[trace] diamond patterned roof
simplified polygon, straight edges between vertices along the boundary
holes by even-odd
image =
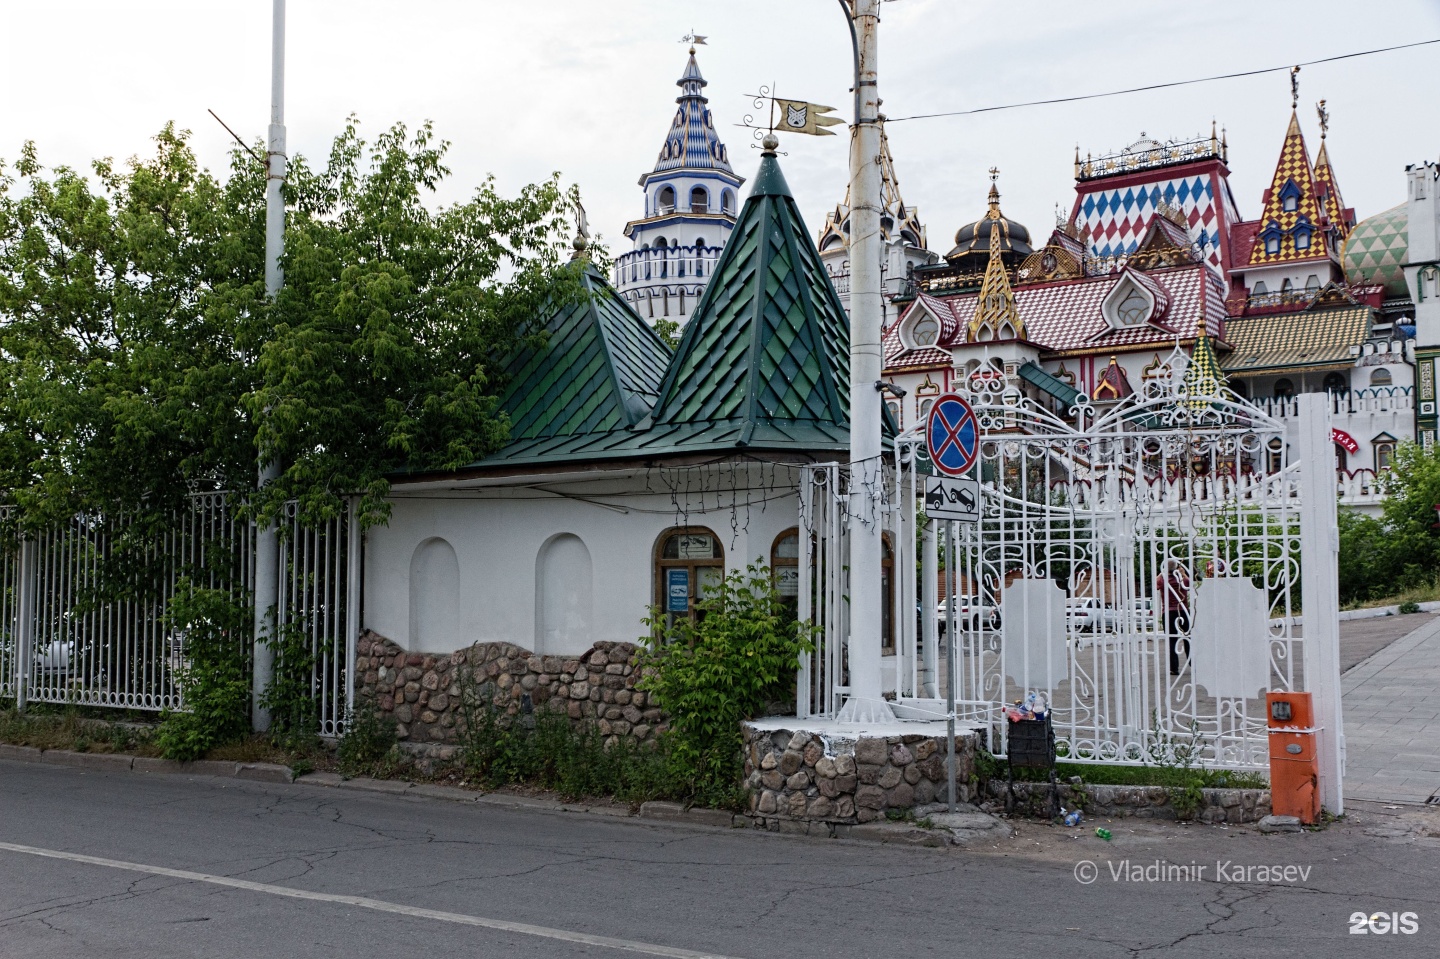
[[[1022,285],[1014,290],[1016,310],[1024,325],[1027,340],[1049,353],[1093,353],[1158,346],[1172,347],[1176,337],[1190,339],[1202,333],[1219,338],[1225,326],[1225,303],[1218,279],[1204,263],[1141,272],[1132,270],[1104,276]],[[978,294],[974,291],[947,296],[921,295],[883,337],[886,370],[950,363],[947,347],[962,344],[976,309]],[[1118,329],[1111,328],[1100,307],[1106,296],[1128,276],[1143,276],[1147,288],[1169,300],[1161,321],[1172,333],[1152,323]],[[940,339],[936,346],[907,351],[898,333],[921,306],[943,320]]]
[[[1347,219],[1343,198],[1338,187],[1338,180],[1329,159],[1327,145],[1322,139],[1322,144],[1316,157],[1314,169],[1314,178],[1323,195],[1324,210],[1330,225],[1337,229],[1339,237],[1343,240],[1350,232],[1351,226]]]
[[[590,298],[552,316],[545,325],[546,341],[539,349],[520,349],[508,362],[509,385],[501,399],[501,408],[510,416],[512,445],[519,441],[594,433],[631,427],[649,414],[670,357],[669,349],[588,261],[583,268],[583,284]],[[508,447],[495,455],[504,456]]]
[[[1327,256],[1329,239],[1321,227],[1322,212],[1319,205],[1318,192],[1307,148],[1296,116],[1293,111],[1270,187],[1265,196],[1265,208],[1259,219],[1259,233],[1250,251],[1249,266],[1263,266],[1317,258]],[[1313,227],[1308,248],[1297,251],[1292,231],[1303,219]],[[1264,233],[1270,223],[1277,224],[1281,233],[1278,252],[1271,254],[1266,252]],[[1298,191],[1296,209],[1288,212],[1283,209],[1283,194],[1291,181]]]
[[[1313,367],[1323,364],[1353,364],[1350,347],[1363,344],[1367,338],[1373,312],[1368,306],[1357,306],[1338,309],[1308,309],[1295,312],[1267,314],[1231,319],[1226,325],[1226,337],[1232,349],[1219,366],[1227,372],[1246,375],[1263,373],[1297,367]]]
[[[706,105],[708,101],[702,92],[707,83],[701,74],[692,48],[685,72],[677,83],[683,92],[676,102],[679,105],[653,171],[657,173],[684,168],[689,169],[709,169],[733,172],[729,162],[727,149],[719,139],[714,127],[713,116]]]
[[[1186,393],[1192,397],[1220,395],[1226,383],[1226,379],[1208,336],[1201,336],[1197,341],[1191,355],[1189,364],[1186,369],[1183,381]]]
[[[1342,251],[1342,258],[1347,282],[1356,285],[1373,283],[1384,286],[1387,296],[1409,297],[1402,267],[1408,253],[1408,211],[1405,202],[1361,221],[1347,238]]]
[[[655,426],[706,423],[738,426],[740,446],[787,424],[819,424],[848,430],[849,345],[847,317],[825,271],[774,156],[766,155],[740,216],[672,361],[652,417]]]

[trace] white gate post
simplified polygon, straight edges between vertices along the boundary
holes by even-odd
[[[920,568],[921,640],[921,654],[918,696],[933,699],[938,697],[937,669],[938,665],[937,609],[938,605],[937,574],[937,538],[936,531],[939,521],[927,518],[922,528]]]
[[[353,497],[349,501],[346,520],[347,568],[345,638],[345,712],[344,721],[348,723],[354,709],[355,692],[359,670],[357,663],[358,634],[361,627],[361,585],[363,538],[358,519],[358,499]]]
[[[18,592],[15,631],[16,642],[14,671],[16,707],[18,711],[23,713],[27,704],[31,671],[34,665],[33,640],[36,596],[36,541],[26,536],[21,542],[16,582]]]
[[[1323,806],[1335,815],[1343,814],[1343,778],[1345,754],[1338,647],[1338,526],[1330,419],[1326,393],[1309,393],[1298,396],[1301,517],[1300,527],[1304,666],[1304,690],[1312,692],[1318,733],[1319,783]]]

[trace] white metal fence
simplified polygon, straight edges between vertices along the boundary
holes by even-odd
[[[1036,691],[1049,697],[1059,746],[1071,761],[1137,764],[1194,760],[1221,768],[1262,768],[1268,763],[1264,691],[1315,689],[1322,677],[1309,661],[1331,662],[1335,637],[1321,628],[1303,641],[1294,623],[1302,587],[1302,475],[1285,442],[1285,424],[1228,393],[1189,397],[1182,388],[1100,409],[1083,404],[1068,423],[1012,390],[978,386],[969,397],[980,421],[981,522],[917,525],[915,499],[923,501],[924,439],[919,429],[900,436],[886,486],[887,519],[895,547],[896,588],[892,592],[896,711],[901,718],[942,718],[947,685],[955,691],[957,719],[989,730],[996,754],[1005,753],[1004,706]],[[846,469],[830,463],[809,468],[801,479],[802,585],[801,610],[823,628],[818,649],[801,663],[801,715],[833,717],[845,697],[848,626],[844,617]],[[945,609],[931,607],[942,567],[957,608],[954,645],[945,642]],[[1332,467],[1326,443],[1313,464],[1325,490]],[[1310,504],[1320,515],[1334,504]]]
[[[192,495],[186,507],[159,529],[149,529],[131,517],[78,516],[61,526],[0,542],[0,696],[20,703],[45,702],[157,712],[185,708],[181,676],[188,663],[185,632],[169,627],[166,613],[181,581],[228,591],[242,601],[251,602],[255,567],[255,531],[252,522],[238,517],[234,496],[218,492]],[[279,623],[298,631],[308,652],[315,723],[322,734],[338,734],[349,702],[353,642],[358,630],[359,544],[352,513],[313,529],[300,523],[293,503],[282,517]],[[249,635],[237,639],[249,659]]]

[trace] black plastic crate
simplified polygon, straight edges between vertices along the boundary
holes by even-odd
[[[1025,719],[1008,721],[1008,760],[1011,768],[1029,768],[1050,769],[1055,765],[1056,757],[1055,735],[1049,715],[1042,719]]]

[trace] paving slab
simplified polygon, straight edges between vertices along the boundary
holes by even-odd
[[[1347,759],[1345,778],[1345,798],[1389,802],[1423,802],[1440,791],[1440,712],[1435,704],[1440,701],[1440,617],[1429,613],[1343,623],[1341,629],[1370,626],[1369,641],[1378,642],[1382,626],[1393,630],[1400,625],[1415,625],[1406,635],[1393,638],[1344,672],[1341,682]],[[1345,654],[1342,634],[1342,660]]]

